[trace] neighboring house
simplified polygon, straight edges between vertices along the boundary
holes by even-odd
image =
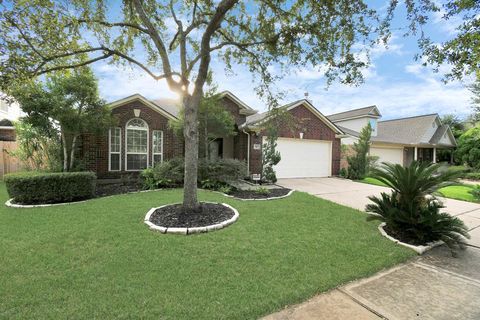
[[[95,171],[100,178],[117,178],[127,174],[137,173],[162,161],[184,155],[183,141],[176,136],[168,125],[168,120],[178,118],[180,108],[178,102],[171,100],[149,100],[138,94],[111,103],[112,114],[118,119],[118,125],[110,129],[108,135],[96,136],[89,134],[83,136],[80,150],[88,170]],[[282,107],[292,116],[294,126],[280,123],[278,145],[282,159],[276,168],[278,178],[309,177],[324,177],[338,174],[340,163],[340,139],[345,136],[344,132],[324,116],[308,100],[300,100]],[[238,159],[247,162],[249,174],[258,175],[262,170],[262,150],[264,139],[264,131],[262,125],[269,113],[260,114],[230,92],[226,91],[220,94],[225,108],[230,111],[234,118],[236,135],[216,140],[216,145],[213,149],[217,154],[213,157]]]
[[[17,120],[22,114],[21,108],[20,108],[19,104],[14,102],[10,103],[4,99],[4,95],[0,92],[0,141],[15,141],[15,133],[13,123],[13,121]]]
[[[409,165],[413,160],[433,162],[437,161],[436,153],[438,149],[448,149],[453,150],[456,146],[456,141],[449,126],[442,124],[441,120],[438,114],[431,114],[398,119],[391,120],[379,121],[381,115],[376,105],[335,114],[328,116],[328,118],[349,136],[341,140],[343,144],[349,145],[358,140],[359,132],[363,127],[370,123],[373,129],[371,141],[370,155],[379,157],[379,162],[389,162],[404,165]]]

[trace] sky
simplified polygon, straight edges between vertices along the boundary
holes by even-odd
[[[314,67],[293,70],[289,75],[275,84],[277,88],[286,92],[284,103],[288,103],[305,97],[305,93],[317,109],[326,115],[352,109],[375,105],[379,108],[384,120],[432,113],[447,114],[455,114],[460,117],[466,117],[471,111],[471,93],[466,87],[468,80],[463,83],[455,80],[446,84],[442,81],[442,71],[448,70],[448,66],[442,66],[439,73],[434,73],[432,67],[423,67],[420,61],[415,61],[414,57],[419,51],[415,37],[404,37],[402,29],[406,24],[403,12],[399,11],[393,25],[396,30],[387,47],[380,45],[371,48],[371,64],[363,73],[366,81],[359,86],[348,86],[337,82],[327,86],[321,71]],[[98,77],[101,95],[109,102],[137,93],[151,99],[177,97],[168,88],[164,81],[156,81],[150,78],[140,70],[113,66],[105,62],[98,62],[93,67]],[[234,66],[234,74],[227,74],[221,61],[213,59],[211,65],[219,91],[228,90],[259,112],[267,110],[265,103],[255,94],[253,78],[245,66],[239,65]],[[440,12],[432,15],[425,32],[436,42],[446,41],[455,35],[455,28],[460,22],[454,19],[447,22],[441,19],[442,13]]]

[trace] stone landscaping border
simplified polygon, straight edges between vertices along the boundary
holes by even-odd
[[[46,204],[24,205],[18,204],[13,203],[13,198],[10,199],[5,202],[5,206],[15,208],[26,208],[47,207],[65,205],[83,203],[88,201],[116,196],[130,194],[143,193],[163,190],[165,189],[158,188],[160,189],[145,190],[133,191],[125,193],[116,194],[105,196],[96,197],[84,200],[71,202],[58,203]]]
[[[237,200],[246,201],[258,201],[273,200],[285,198],[290,196],[295,190],[291,189],[286,195],[274,197],[264,198],[252,199],[248,199],[240,198],[220,192],[217,192],[227,197],[232,198]]]
[[[25,205],[17,204],[13,203],[13,197],[5,202],[5,206],[15,208],[29,208],[48,207],[57,206],[73,204],[83,203],[96,198],[89,199],[85,200],[70,202],[61,203],[43,204]]]
[[[383,236],[396,243],[397,244],[404,246],[413,250],[419,254],[420,255],[438,246],[443,244],[443,241],[439,241],[433,242],[425,246],[423,245],[416,246],[405,243],[388,235],[384,229],[387,223],[383,222],[378,226],[378,229],[382,235]]]
[[[174,205],[178,203],[164,205],[156,208],[151,208],[147,213],[143,222],[148,225],[150,230],[157,231],[162,233],[175,234],[188,235],[198,233],[204,233],[213,231],[221,229],[226,227],[234,223],[239,218],[239,214],[237,210],[231,206],[225,203],[220,203],[203,201],[201,202],[207,203],[220,204],[234,211],[234,216],[227,220],[217,224],[207,226],[199,227],[184,227],[180,228],[176,227],[164,227],[153,224],[150,220],[151,215],[158,209],[168,206]]]

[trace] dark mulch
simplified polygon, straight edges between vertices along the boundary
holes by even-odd
[[[150,221],[156,225],[169,228],[170,227],[202,227],[217,224],[226,221],[234,216],[234,211],[220,204],[210,203],[201,203],[201,210],[197,213],[184,213],[182,205],[178,204],[167,206],[156,210],[150,217]]]
[[[142,190],[142,186],[139,184],[127,184],[119,183],[111,184],[113,183],[110,183],[106,184],[97,184],[96,188],[96,192],[95,192],[97,197],[103,197],[113,195],[124,194],[124,193],[140,191]]]
[[[245,199],[264,199],[273,197],[277,197],[284,196],[289,193],[292,189],[284,188],[276,188],[274,189],[269,189],[269,190],[268,194],[260,193],[253,190],[236,190],[231,192],[230,195],[231,195],[238,198]]]
[[[408,233],[404,232],[401,230],[392,229],[390,226],[387,225],[383,227],[383,228],[387,234],[396,239],[404,243],[405,243],[416,246],[422,245],[426,245],[427,244],[422,242],[417,239],[412,238]]]

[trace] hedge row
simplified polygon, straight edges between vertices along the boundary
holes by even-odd
[[[95,196],[96,176],[93,172],[42,173],[38,172],[23,172],[21,173],[14,173],[5,175],[4,180],[9,196],[14,199],[15,203],[24,204],[46,204],[68,202],[78,201],[88,199]]]

